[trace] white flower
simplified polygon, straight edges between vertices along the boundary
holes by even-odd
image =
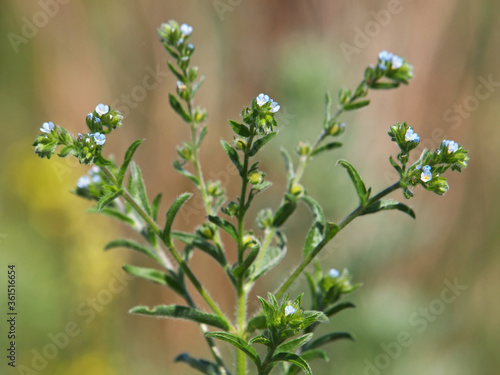
[[[442,144],[443,146],[447,146],[448,153],[453,153],[457,151],[459,147],[458,143],[455,142],[451,140],[443,140]]]
[[[270,99],[269,96],[262,93],[256,97],[256,101],[259,106],[260,107],[267,103]]]
[[[97,145],[102,145],[104,144],[106,140],[106,136],[105,135],[98,132],[95,132],[93,136],[95,141]]]
[[[385,62],[389,61],[393,58],[393,54],[388,52],[384,50],[379,53],[379,56],[378,56],[381,61]]]
[[[101,181],[101,177],[98,175],[93,175],[92,178],[92,182],[95,183],[100,183]]]
[[[102,104],[98,104],[95,108],[96,113],[100,116],[101,116],[109,112],[109,106],[101,103]]]
[[[85,175],[81,177],[80,177],[77,183],[77,187],[81,189],[85,189],[86,188],[90,185],[91,181],[90,177],[86,175]]]
[[[185,36],[187,36],[191,35],[192,31],[193,31],[193,27],[190,26],[185,23],[181,25],[180,28],[181,33]]]
[[[393,70],[394,69],[398,69],[402,67],[403,65],[403,59],[400,57],[396,55],[395,54],[392,58],[391,62]]]
[[[288,316],[294,314],[296,310],[295,309],[293,306],[289,305],[287,306],[286,306],[284,310],[285,316]]]
[[[183,91],[187,89],[187,87],[182,81],[178,80],[177,83],[177,88],[180,90],[178,91]]]
[[[417,133],[415,133],[411,127],[409,127],[405,135],[405,141],[410,142],[408,141],[419,142],[420,140],[420,138]]]
[[[40,128],[40,131],[44,133],[49,133],[54,129],[54,125],[53,122],[49,122],[51,121],[43,123],[42,128]]]
[[[329,276],[333,278],[337,278],[340,274],[341,273],[337,270],[333,268],[329,270]]]
[[[280,108],[279,104],[271,99],[271,107],[270,111],[273,113],[274,113],[278,112]]]
[[[89,172],[91,176],[99,174],[100,170],[101,169],[97,166],[93,166],[90,170]]]
[[[421,179],[423,182],[427,182],[431,180],[432,178],[431,167],[428,165],[427,165],[423,167],[423,171],[421,174]]]

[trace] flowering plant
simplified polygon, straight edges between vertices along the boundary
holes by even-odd
[[[247,373],[248,359],[254,364],[259,374],[268,374],[277,366],[287,375],[302,372],[312,374],[309,362],[316,359],[328,359],[326,352],[319,348],[336,340],[354,338],[347,332],[333,332],[315,338],[315,330],[318,324],[329,321],[336,314],[355,305],[342,299],[361,285],[352,283],[349,271],[325,270],[315,261],[313,273],[305,272],[306,268],[334,237],[357,217],[386,210],[398,210],[415,218],[413,210],[405,204],[384,197],[401,188],[406,199],[411,198],[417,185],[441,195],[450,188],[442,175],[449,169],[458,171],[467,166],[467,151],[453,141],[447,139],[434,151],[424,150],[417,160],[410,162],[410,154],[419,145],[420,137],[407,123],[398,123],[391,126],[388,134],[400,151],[395,159],[391,156],[389,160],[398,173],[399,180],[376,194],[367,186],[354,166],[343,159],[337,163],[346,170],[359,198],[359,205],[340,222],[326,220],[321,206],[302,184],[303,174],[310,162],[320,155],[343,146],[337,139],[346,129],[346,125],[338,120],[342,113],[367,106],[370,101],[366,98],[370,89],[395,89],[401,84],[407,84],[413,76],[413,67],[404,59],[386,51],[380,53],[376,64],[366,68],[363,79],[354,90],[340,89],[335,112],[331,112],[332,98],[326,94],[324,120],[314,143],[300,142],[297,148],[298,162],[296,168],[292,157],[285,149],[281,149],[287,177],[287,185],[281,202],[276,209],[264,208],[256,215],[256,228],[248,228],[247,214],[257,195],[272,185],[260,168],[256,155],[276,136],[279,126],[276,117],[281,105],[263,93],[259,94],[242,110],[240,121],[228,120],[234,134],[233,142],[221,141],[222,148],[236,168],[241,181],[240,195],[230,201],[220,181],[205,181],[198,152],[208,131],[205,122],[208,111],[195,105],[194,98],[203,81],[191,60],[195,47],[189,40],[193,31],[191,26],[170,21],[158,29],[161,41],[172,59],[167,65],[177,79],[176,92],[169,95],[170,106],[190,128],[190,139],[176,149],[180,160],[174,161],[174,168],[191,181],[199,192],[204,206],[206,221],[191,232],[173,230],[176,216],[193,193],[184,193],[177,197],[166,213],[163,226],[158,223],[161,193],[150,199],[139,166],[131,160],[143,139],[130,144],[121,164],[103,156],[103,150],[113,131],[122,126],[122,114],[101,103],[86,118],[87,133],[74,136],[64,128],[51,122],[44,123],[33,145],[38,156],[50,159],[60,147],[59,157],[75,156],[81,164],[94,165],[76,184],[75,194],[96,202],[95,212],[108,215],[130,226],[142,235],[143,243],[127,239],[112,240],[105,249],[125,247],[139,252],[156,262],[158,269],[126,265],[122,268],[130,274],[170,288],[186,302],[182,305],[137,306],[131,309],[131,313],[149,316],[186,319],[198,323],[213,356],[212,360],[200,359],[183,352],[176,358],[205,374],[218,375],[233,372],[218,349],[218,340],[234,345],[236,356],[236,373],[241,375]],[[261,308],[249,318],[247,310],[249,294],[259,278],[282,261],[287,251],[287,240],[283,227],[300,203],[305,204],[312,214],[312,223],[304,242],[302,260],[276,291],[259,300]],[[189,263],[197,251],[205,252],[218,263],[234,288],[237,304],[234,320],[222,310],[199,280]],[[303,272],[306,276],[312,303],[309,309],[303,306],[301,294],[290,299],[287,290]],[[228,244],[222,241],[221,230],[233,240],[238,259],[232,265],[227,258]],[[195,302],[187,287],[189,282],[208,305],[210,312],[203,311]]]

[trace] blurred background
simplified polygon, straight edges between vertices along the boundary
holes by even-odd
[[[110,138],[105,150],[121,159],[129,143],[139,138],[147,138],[135,156],[144,173],[150,195],[164,193],[164,210],[177,194],[192,189],[190,183],[171,168],[176,146],[188,137],[188,130],[168,106],[167,94],[175,90],[175,80],[166,67],[167,55],[157,37],[156,27],[172,18],[193,25],[194,62],[207,77],[196,102],[209,110],[209,131],[202,154],[206,178],[223,180],[231,196],[239,186],[218,141],[233,138],[227,119],[238,119],[241,109],[262,91],[280,103],[278,138],[262,152],[262,168],[276,183],[257,199],[257,205],[276,207],[286,181],[279,146],[292,151],[299,140],[314,141],[321,128],[324,92],[329,90],[335,98],[340,86],[356,87],[367,64],[375,64],[379,50],[388,50],[406,58],[416,69],[410,85],[391,91],[371,91],[371,106],[341,117],[348,124],[342,140],[346,146],[316,159],[303,180],[308,190],[325,208],[329,220],[338,221],[357,205],[355,194],[345,171],[334,164],[340,157],[351,161],[376,192],[394,181],[387,157],[397,152],[386,133],[390,125],[401,120],[410,123],[421,137],[422,147],[436,148],[443,138],[455,140],[470,150],[471,162],[466,171],[447,175],[451,188],[443,198],[420,189],[409,203],[417,214],[416,222],[404,214],[391,212],[359,218],[341,234],[322,257],[323,268],[349,268],[355,280],[365,284],[349,298],[359,307],[338,315],[326,329],[351,331],[358,342],[338,342],[329,346],[330,363],[312,362],[314,374],[456,374],[493,374],[499,371],[500,304],[498,282],[500,272],[499,189],[500,128],[496,124],[500,115],[499,25],[500,3],[494,0],[421,2],[408,0],[372,1],[262,1],[225,0],[181,2],[129,1],[112,2],[67,0],[5,1],[0,6],[0,107],[3,125],[0,140],[0,249],[2,312],[6,310],[6,265],[16,264],[18,285],[17,370],[8,368],[2,355],[1,373],[102,375],[127,374],[196,374],[194,370],[172,361],[181,351],[208,358],[209,353],[195,324],[127,315],[127,309],[140,304],[153,305],[179,302],[169,291],[141,280],[127,278],[121,268],[124,263],[152,266],[145,259],[120,249],[105,253],[102,249],[111,239],[136,235],[110,219],[83,212],[92,204],[69,193],[88,168],[68,159],[43,160],[36,157],[31,146],[43,122],[51,120],[75,133],[85,128],[85,116],[101,101],[125,112],[124,126]],[[303,206],[286,228],[290,246],[287,260],[260,282],[254,294],[263,295],[276,288],[298,259],[310,217]],[[201,253],[193,262],[197,273],[226,311],[233,312],[233,292],[215,264]],[[191,229],[204,220],[194,198],[177,222],[178,228]],[[0,341],[4,355],[7,344],[7,325],[2,315]],[[292,287],[296,295],[307,289],[304,281]],[[393,198],[404,200],[399,190]],[[231,351],[222,344],[225,355]]]

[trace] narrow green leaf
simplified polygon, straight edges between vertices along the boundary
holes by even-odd
[[[74,146],[71,144],[70,144],[61,149],[61,150],[58,155],[60,157],[65,157],[69,155],[74,150]]]
[[[151,216],[151,210],[148,199],[145,184],[142,175],[142,173],[138,165],[132,162],[131,165],[131,183],[133,188],[132,191],[137,198],[139,198],[139,202],[141,207]]]
[[[191,193],[184,193],[179,196],[176,199],[169,209],[166,216],[166,221],[165,226],[163,232],[163,237],[166,243],[171,243],[171,228],[176,215],[182,206],[193,194]]]
[[[182,73],[178,71],[176,67],[169,61],[167,61],[168,66],[171,72],[175,75],[178,80],[184,83],[185,83],[185,78]]]
[[[238,154],[234,148],[227,142],[223,140],[220,141],[220,142],[225,152],[226,152],[230,159],[237,168],[241,175],[242,167]]]
[[[103,208],[102,208],[100,212],[94,207],[89,208],[86,212],[89,213],[100,213],[119,220],[124,222],[129,225],[133,226],[135,223],[133,219],[128,216],[124,213],[114,208],[108,206]]]
[[[279,362],[283,361],[291,363],[297,366],[303,370],[307,375],[312,375],[312,371],[309,365],[306,361],[306,360],[301,357],[298,354],[281,352],[275,355],[271,358],[271,362]]]
[[[330,222],[328,222],[326,227],[324,239],[325,242],[329,242],[332,238],[336,237],[335,236],[339,231],[340,230],[337,224]]]
[[[293,178],[295,175],[294,171],[293,162],[291,157],[287,150],[283,148],[280,149],[281,153],[285,163],[285,168],[287,172],[287,178],[289,184]]]
[[[258,266],[250,277],[252,280],[256,280],[264,274],[279,264],[286,254],[287,250],[287,246],[286,237],[279,230],[276,234],[277,242],[276,246],[269,247],[266,251],[262,258],[262,260]]]
[[[325,151],[331,150],[332,149],[341,147],[343,144],[340,142],[330,142],[332,143],[328,143],[316,148],[311,154],[311,156],[315,156]]]
[[[372,84],[369,87],[373,89],[391,89],[399,87],[400,83],[396,82],[376,82]]]
[[[371,100],[361,100],[361,101],[345,104],[343,107],[344,110],[347,111],[358,109],[366,106],[369,105],[370,101]]]
[[[260,335],[253,338],[249,341],[250,344],[254,344],[257,343],[262,344],[267,346],[271,346],[271,341],[263,335]]]
[[[186,363],[191,367],[197,370],[206,375],[220,375],[219,367],[214,363],[203,359],[199,359],[192,357],[187,353],[182,353],[175,358],[175,362],[182,362]]]
[[[355,308],[355,306],[353,303],[349,302],[341,302],[331,307],[325,311],[324,310],[325,315],[329,317],[334,315],[339,312],[347,308]]]
[[[396,201],[390,200],[380,200],[382,201],[377,201],[365,208],[361,215],[370,214],[385,210],[398,210],[407,214],[414,219],[416,218],[414,211],[411,208],[404,204]]]
[[[294,211],[296,207],[296,197],[291,194],[286,194],[283,201],[282,205],[278,209],[275,214],[273,220],[273,226],[277,228],[284,224],[284,223],[288,218]]]
[[[199,185],[199,181],[198,178],[188,171],[184,169],[179,161],[174,161],[173,165],[176,170],[181,174],[186,177],[190,180],[196,185]]]
[[[194,240],[198,237],[197,236],[191,233],[185,232],[176,231],[172,231],[171,233],[171,237],[174,239],[178,240],[188,245],[193,244]]]
[[[110,161],[106,159],[101,155],[100,154],[96,156],[95,157],[93,161],[96,166],[100,167],[104,167],[110,165],[111,165],[111,161]]]
[[[169,96],[169,101],[171,106],[177,114],[179,114],[184,121],[188,123],[192,122],[191,121],[191,117],[190,116],[185,110],[179,102],[177,98],[176,98],[174,94],[170,93]]]
[[[340,160],[336,163],[344,167],[347,171],[356,189],[359,199],[360,197],[361,204],[364,204],[369,197],[368,196],[367,191],[365,185],[356,169],[348,162],[344,160]]]
[[[132,314],[139,314],[158,317],[175,318],[194,321],[198,323],[207,324],[227,331],[229,327],[228,323],[220,317],[214,314],[203,312],[197,309],[186,306],[174,305],[160,305],[150,309],[145,306],[137,306],[128,311]]]
[[[119,185],[122,186],[125,175],[128,168],[132,160],[134,154],[137,149],[142,143],[144,140],[143,138],[132,143],[127,150],[125,154],[124,160],[121,166],[120,167],[117,178]]]
[[[209,332],[204,335],[207,337],[215,338],[220,340],[225,341],[231,344],[243,352],[256,364],[257,368],[261,367],[260,359],[256,351],[244,340],[237,336],[227,332]]]
[[[99,212],[107,205],[123,194],[123,189],[119,189],[118,191],[107,194],[100,198],[98,202],[96,207],[98,212]]]
[[[152,282],[158,284],[163,285],[169,287],[176,292],[181,296],[185,296],[186,292],[184,286],[171,276],[159,271],[155,269],[140,267],[129,265],[123,265],[123,270],[132,275]]]
[[[260,248],[258,247],[254,247],[256,248],[252,249],[243,261],[243,262],[235,267],[233,273],[235,277],[239,278],[250,267],[255,260],[257,256],[259,253]]]
[[[249,153],[250,156],[254,156],[264,145],[277,135],[277,132],[273,132],[268,134],[254,142],[252,147]]]
[[[203,74],[198,81],[192,86],[191,93],[190,97],[193,98],[197,92],[204,82],[205,78],[205,77]]]
[[[257,329],[263,329],[267,328],[267,321],[265,316],[263,315],[258,315],[251,319],[250,320],[247,325],[247,332],[252,333],[250,332],[254,332]]]
[[[238,241],[238,234],[236,228],[231,223],[226,220],[216,216],[213,216],[209,215],[208,217],[209,221],[213,223],[218,226],[229,234],[230,234],[232,238],[236,241]]]
[[[202,144],[201,143],[206,135],[208,131],[208,127],[204,125],[200,132],[197,138],[197,145],[198,147]]]
[[[325,344],[339,340],[344,339],[346,339],[354,341],[354,339],[350,333],[346,332],[332,332],[318,338],[313,341],[307,343],[303,348],[304,351],[317,348]]]
[[[316,359],[322,359],[328,362],[329,358],[326,353],[322,350],[318,349],[312,349],[314,350],[309,350],[301,353],[300,355],[304,360],[309,361]],[[300,368],[296,366],[291,366],[286,374],[287,375],[293,375],[297,374],[300,370]]]
[[[229,124],[230,124],[234,132],[238,135],[244,137],[249,137],[250,135],[251,134],[249,129],[244,125],[240,123],[233,121],[234,120],[229,120]]]
[[[160,192],[154,199],[151,206],[152,214],[153,219],[156,221],[157,219],[160,206],[162,197],[162,195]]]
[[[308,342],[312,339],[313,335],[313,333],[308,333],[299,337],[286,342],[280,345],[276,348],[276,352],[292,352],[294,351]]]
[[[323,235],[325,227],[325,219],[323,211],[319,203],[309,196],[305,195],[300,199],[305,202],[312,214],[313,218],[313,222],[311,227],[306,237],[303,253],[304,259],[323,239]]]
[[[227,263],[227,261],[224,254],[220,249],[220,248],[213,245],[206,241],[199,239],[195,239],[192,243],[192,245],[206,253],[215,259],[220,265],[224,267]]]
[[[132,240],[126,239],[117,239],[119,240],[114,240],[110,242],[105,246],[104,250],[108,250],[113,248],[122,247],[131,249],[139,252],[149,257],[157,262],[161,264],[163,262],[158,255],[151,249]]]

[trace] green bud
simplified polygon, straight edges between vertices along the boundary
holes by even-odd
[[[239,209],[239,207],[238,203],[232,201],[228,203],[225,209],[223,209],[223,212],[227,214],[229,216],[234,216],[238,213]]]
[[[207,111],[204,109],[199,108],[201,107],[197,107],[195,110],[194,119],[196,123],[200,123],[204,121],[205,120],[207,116]]]
[[[264,178],[264,176],[262,172],[255,171],[257,172],[253,172],[248,175],[248,180],[252,185],[256,185],[262,183]]]
[[[192,160],[192,147],[190,144],[185,142],[182,146],[178,147],[180,146],[177,147],[177,152],[178,154],[183,160],[188,161]]]
[[[331,120],[329,124],[328,125],[328,134],[332,136],[338,136],[342,134],[345,130],[345,123],[339,123],[335,121]]]
[[[241,138],[236,138],[234,142],[235,146],[238,150],[245,150],[247,147],[247,141]]]
[[[215,234],[215,228],[213,224],[209,223],[205,223],[196,228],[196,232],[206,239],[213,239],[213,238]]]
[[[258,228],[264,230],[264,229],[272,227],[273,221],[273,213],[271,209],[264,209],[259,212],[259,213],[257,217],[257,224]]]
[[[198,76],[198,67],[191,67],[188,72],[188,78],[190,82],[194,82]]]
[[[307,156],[310,152],[310,145],[308,142],[304,142],[300,141],[296,149],[297,154],[300,156]]]
[[[242,240],[243,246],[245,249],[247,248],[252,250],[259,246],[260,246],[260,244],[258,240],[253,234],[249,233],[244,236]]]
[[[213,197],[218,197],[224,194],[224,190],[221,186],[221,181],[209,181],[207,184],[206,190],[208,194],[209,195]]]
[[[304,187],[300,184],[294,184],[290,189],[290,193],[297,197],[301,196],[304,192]]]

